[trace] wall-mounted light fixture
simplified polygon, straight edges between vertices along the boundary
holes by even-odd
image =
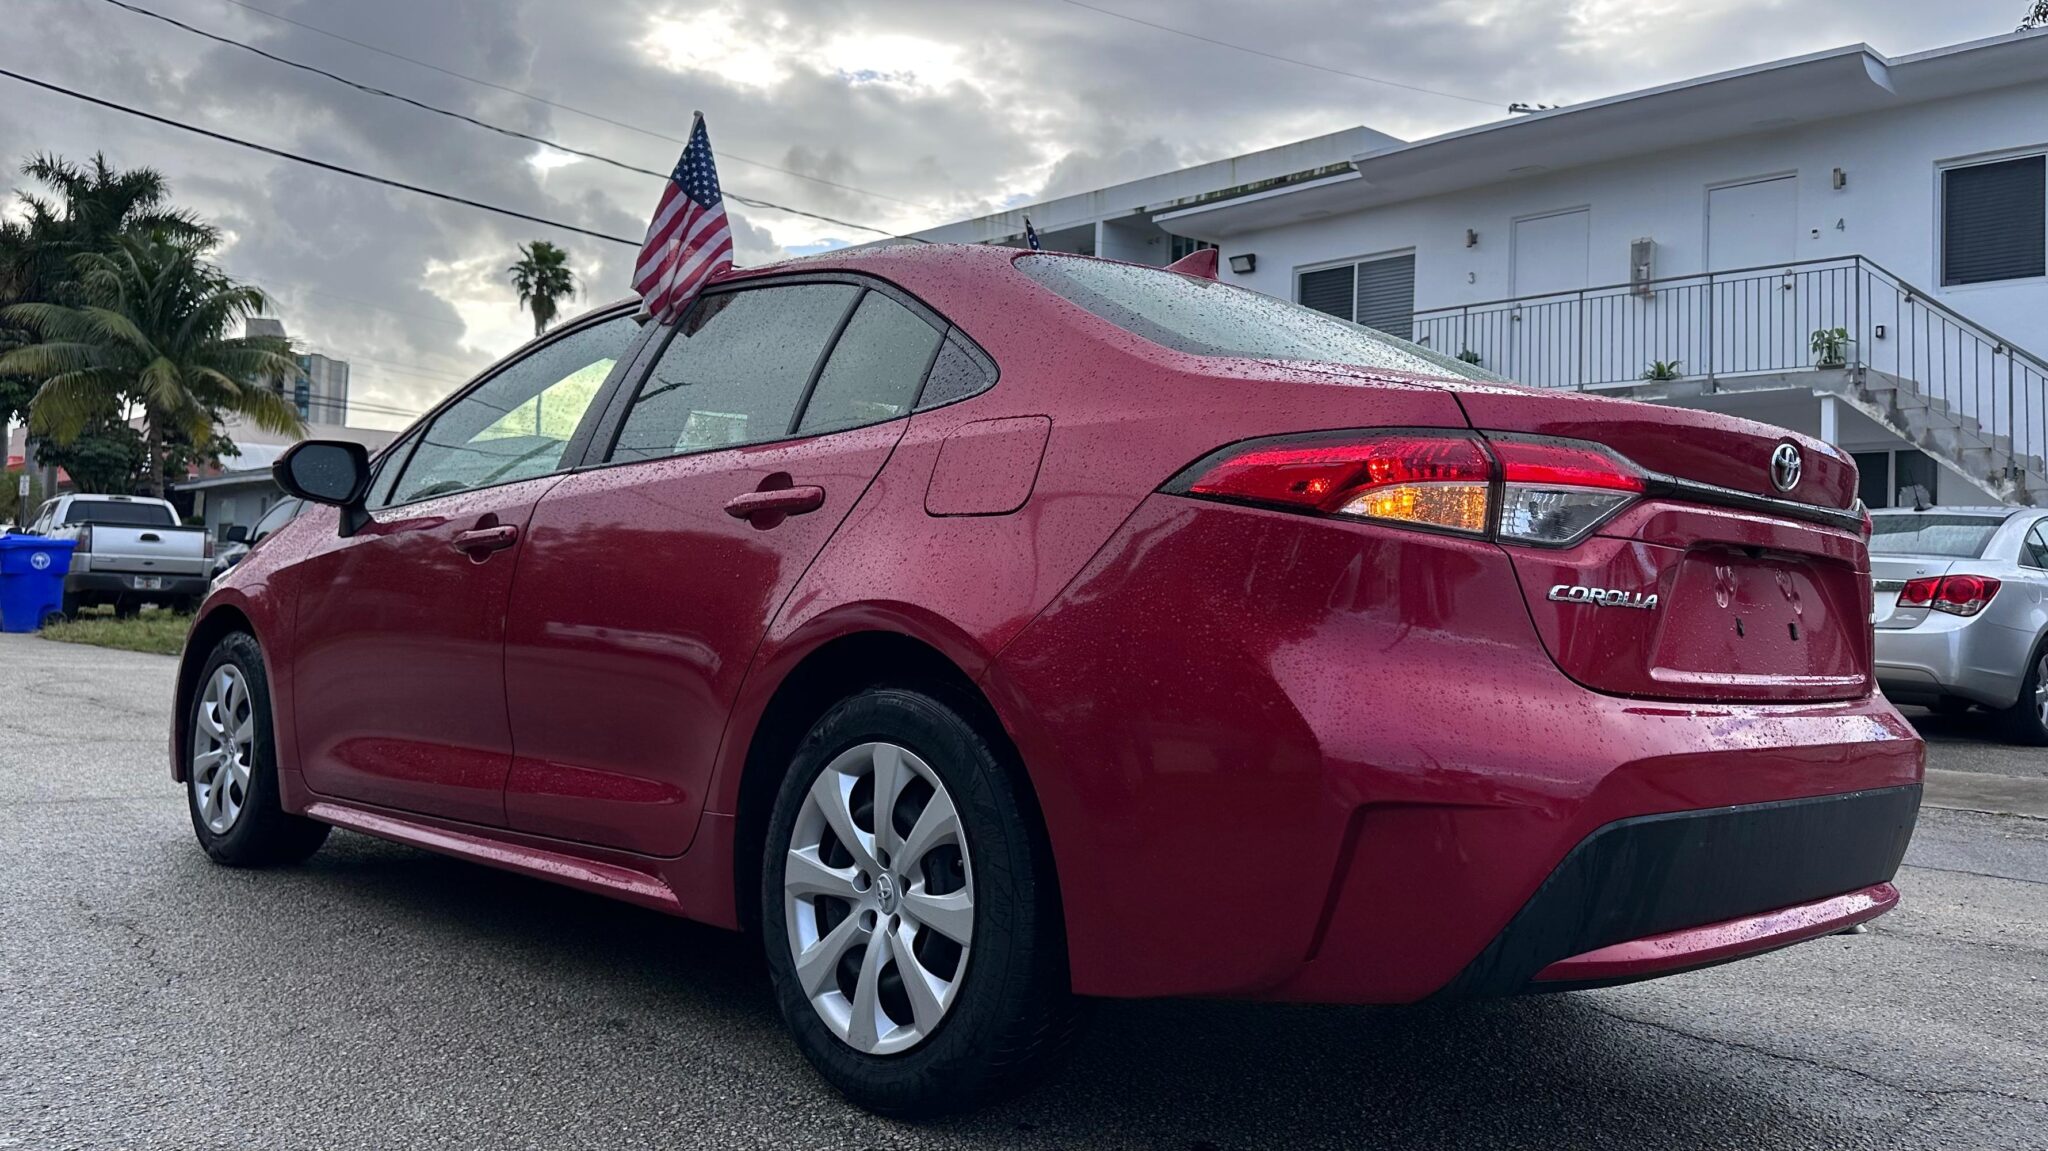
[[[1468,228],[1465,233],[1465,246],[1468,248],[1476,247],[1479,241],[1479,235],[1476,230]]]
[[[1832,169],[1832,187],[1836,190],[1843,190],[1846,186],[1847,178],[1845,170],[1839,166]]]
[[[1241,275],[1253,273],[1256,268],[1256,253],[1241,253],[1232,255],[1228,258],[1231,271],[1235,274]]]
[[[1878,339],[1882,339],[1886,338],[1886,326],[1882,324],[1874,325],[1874,338]]]

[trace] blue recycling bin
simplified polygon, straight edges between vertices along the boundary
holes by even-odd
[[[68,570],[75,541],[30,535],[0,535],[0,632],[33,632],[40,628],[45,619],[61,612],[64,578]]]

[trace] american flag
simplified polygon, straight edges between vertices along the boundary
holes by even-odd
[[[687,307],[707,281],[732,266],[733,245],[704,120],[698,112],[688,143],[663,190],[633,274],[633,288],[642,300],[642,312],[668,324]]]

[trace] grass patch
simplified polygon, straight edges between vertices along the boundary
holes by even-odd
[[[133,618],[116,619],[110,609],[101,609],[102,614],[82,613],[75,620],[52,622],[39,632],[44,639],[174,656],[180,652],[192,620],[192,615],[163,609],[145,610]]]

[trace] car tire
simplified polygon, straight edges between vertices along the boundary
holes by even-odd
[[[60,605],[60,613],[65,620],[72,620],[77,618],[82,608],[80,597],[74,593],[66,592],[62,594]]]
[[[224,636],[212,651],[191,694],[183,749],[188,808],[199,844],[215,862],[232,867],[264,867],[301,862],[318,850],[330,832],[329,825],[284,812],[280,800],[270,693],[259,646],[249,634],[236,632]]]
[[[2005,737],[2013,742],[2029,746],[2048,746],[2048,638],[2036,645],[2029,659],[2029,669],[2023,680],[2017,702],[1999,713],[1999,724]]]
[[[140,615],[142,605],[138,602],[124,598],[116,601],[114,605],[114,618],[119,619],[133,619]]]
[[[761,931],[778,1005],[803,1054],[849,1100],[879,1114],[912,1119],[965,1109],[1025,1086],[1048,1068],[1078,1027],[1077,1003],[1069,993],[1064,936],[1049,858],[1014,776],[985,738],[953,707],[919,691],[875,687],[839,702],[813,726],[793,757],[771,814],[762,868]],[[875,838],[874,794],[886,770],[899,782],[887,839]],[[830,831],[850,819],[858,856]],[[929,923],[942,922],[970,937],[963,947]],[[939,900],[956,916],[964,892],[969,920],[942,919]],[[908,979],[918,979],[929,994],[911,1003]],[[815,957],[800,973],[795,938]],[[944,827],[952,814],[953,840],[925,826]],[[919,970],[906,977],[905,958]]]

